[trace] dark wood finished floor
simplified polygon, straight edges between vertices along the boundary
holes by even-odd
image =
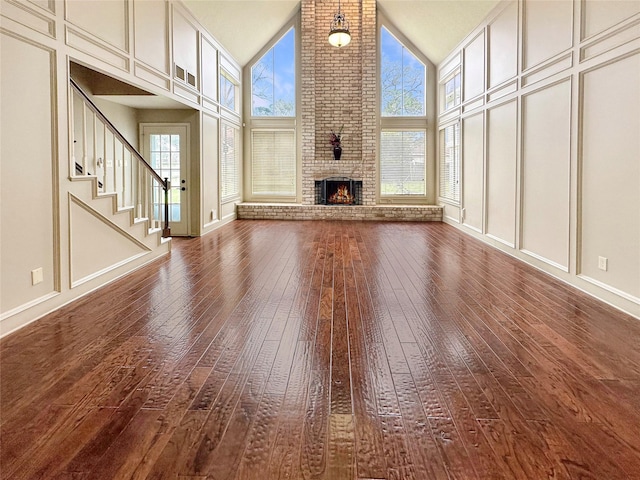
[[[20,330],[1,341],[1,478],[6,479],[145,479],[477,479],[578,479],[611,480],[640,478],[640,322],[494,250],[444,224],[395,223],[236,221],[200,239],[175,239],[171,255]]]

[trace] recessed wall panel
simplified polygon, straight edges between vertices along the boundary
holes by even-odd
[[[544,88],[524,97],[522,117],[523,128],[522,151],[523,158],[522,185],[522,239],[521,248],[549,262],[566,270],[568,266],[569,238],[569,193],[571,121],[571,83],[568,79],[560,83]],[[549,108],[552,104],[554,113],[549,115]]]
[[[581,38],[585,39],[601,32],[611,27],[640,12],[640,2],[633,0],[594,0],[584,1],[581,2],[582,21],[583,29]]]
[[[134,12],[134,52],[137,59],[165,74],[169,74],[169,63],[168,14],[167,4],[165,0],[147,0],[142,2],[138,1],[133,2]]]
[[[518,35],[518,6],[517,2],[512,2],[490,25],[488,31],[489,55],[489,88],[496,86],[514,77],[517,73]]]
[[[51,78],[56,75],[51,51],[0,33],[0,80],[2,87],[0,91],[0,135],[2,139],[0,143],[0,207],[2,222],[0,233],[0,304],[3,314],[47,295],[56,290],[56,259],[54,231],[54,166],[57,161],[53,142],[54,94],[51,84]],[[43,281],[32,286],[31,270],[42,269]],[[29,78],[29,89],[24,88],[24,78]],[[16,65],[20,65],[20,75],[15,74]]]
[[[478,36],[464,48],[463,100],[467,101],[483,93],[485,86],[485,59],[484,32]]]
[[[198,52],[199,34],[197,29],[182,13],[174,3],[173,14],[173,48],[174,62],[176,66],[197,77],[198,73]],[[198,86],[197,82],[193,86]]]
[[[104,0],[78,1],[68,0],[65,2],[66,16],[68,21],[123,51],[128,51],[128,40],[127,23],[128,9],[126,0]]]
[[[581,165],[582,169],[581,198],[581,274],[640,299],[640,216],[638,212],[640,201],[640,117],[640,54],[635,54],[585,73],[582,80],[582,126]],[[599,256],[608,259],[607,271],[598,268]]]
[[[216,49],[204,36],[201,43],[202,47],[202,57],[201,61],[202,69],[202,91],[203,95],[212,100],[217,101],[218,68],[217,53]]]
[[[487,170],[487,234],[511,246],[515,246],[516,198],[516,176],[517,154],[516,150],[517,120],[517,105],[515,100],[488,110],[487,124],[488,132],[487,158],[486,162]]]
[[[570,48],[572,44],[573,28],[573,2],[567,0],[557,1],[528,1],[523,3],[524,13],[523,44],[523,71],[541,63]]]
[[[484,114],[480,113],[462,120],[462,144],[463,148],[462,163],[462,169],[463,183],[462,181],[464,215],[463,220],[464,224],[480,232],[482,231],[483,212],[484,158]]]

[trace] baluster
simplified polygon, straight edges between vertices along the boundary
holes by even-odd
[[[117,194],[118,190],[117,163],[117,154],[116,156],[117,148],[116,150],[117,139],[115,134],[113,134],[112,151],[113,159],[112,163],[113,185],[113,192]]]
[[[98,120],[97,116],[94,111],[93,116],[93,171],[92,173],[98,177],[98,147],[97,142],[98,144],[97,124]]]
[[[122,176],[122,207],[129,207],[128,195],[127,176],[127,153],[124,147],[124,143],[121,143],[121,151],[120,155],[122,156],[122,172],[120,172]]]
[[[72,164],[71,167],[71,171],[75,176],[75,165],[76,161],[75,152],[76,137],[75,126],[75,117],[74,113],[75,103],[75,99],[77,95],[74,89],[71,89],[71,94],[70,98],[71,102],[69,117],[70,132],[72,132],[71,145],[71,160]]]
[[[103,166],[102,170],[103,182],[103,192],[108,192],[108,186],[107,163],[107,128],[106,124],[102,123],[103,127]]]
[[[155,220],[153,214],[152,202],[150,199],[151,195],[150,176],[149,172],[145,172],[144,177],[144,182],[143,193],[146,216],[149,221],[149,228],[155,228]]]
[[[88,155],[87,148],[87,121],[86,106],[83,101],[82,110],[82,134],[83,142],[82,149],[83,147],[82,156],[82,169],[83,175],[87,176],[87,159]]]
[[[136,163],[137,168],[136,169],[136,189],[135,196],[137,208],[138,216],[140,219],[144,216],[142,201],[143,183],[142,185],[143,177],[143,173],[142,166],[138,160]]]

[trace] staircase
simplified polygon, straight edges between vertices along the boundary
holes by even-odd
[[[85,225],[93,223],[107,235],[113,234],[118,241],[122,241],[134,250],[130,253],[135,257],[160,249],[168,251],[170,246],[169,203],[169,181],[160,177],[138,151],[133,147],[74,80],[70,78],[70,130],[73,146],[70,169],[72,182],[88,182],[87,187],[79,186],[70,195],[70,212],[76,211],[78,215],[83,217]],[[93,218],[100,221],[87,220]]]

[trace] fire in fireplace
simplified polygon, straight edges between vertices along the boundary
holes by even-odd
[[[325,205],[361,205],[362,187],[362,181],[354,180],[349,178],[339,177],[333,177],[315,182],[316,204]]]

